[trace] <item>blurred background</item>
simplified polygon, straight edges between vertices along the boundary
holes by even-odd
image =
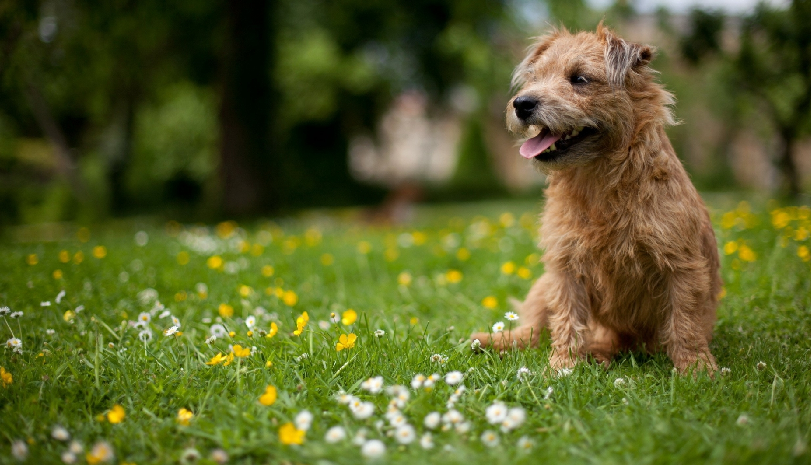
[[[756,191],[795,200],[811,183],[811,0],[780,1],[758,4],[754,1],[622,0],[270,0],[266,1],[130,0],[0,0],[0,225],[63,221],[94,222],[117,216],[156,215],[188,222],[282,214],[304,208],[365,205],[369,221],[403,221],[412,203],[540,196],[544,179],[520,156],[503,123],[511,72],[534,37],[554,25],[593,30],[601,18],[626,39],[653,44],[660,50],[654,64],[665,84],[678,98],[676,113],[683,124],[668,129],[676,149],[701,191]]]

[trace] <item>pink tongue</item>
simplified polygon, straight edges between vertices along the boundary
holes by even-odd
[[[562,135],[556,135],[546,134],[542,133],[524,142],[519,150],[520,155],[525,158],[530,159],[540,155],[545,150],[562,137]]]

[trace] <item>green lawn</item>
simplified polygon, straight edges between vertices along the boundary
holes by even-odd
[[[548,340],[538,349],[506,354],[474,353],[466,339],[469,333],[505,320],[509,297],[522,298],[542,269],[536,247],[537,203],[486,203],[420,209],[412,228],[364,227],[351,212],[311,212],[298,218],[239,225],[230,222],[212,226],[126,222],[86,228],[56,225],[14,230],[0,246],[0,305],[22,317],[3,316],[1,340],[20,339],[19,354],[7,343],[0,355],[4,375],[0,384],[0,463],[11,463],[27,449],[27,463],[97,462],[114,453],[109,463],[166,463],[184,461],[247,463],[357,463],[377,451],[386,463],[811,463],[811,334],[809,238],[811,209],[740,205],[717,199],[713,215],[722,255],[725,288],[712,348],[724,373],[713,378],[677,376],[665,355],[624,354],[608,369],[583,363],[566,377],[547,374]],[[411,388],[417,374],[438,376],[432,387]],[[216,323],[232,334],[207,341]],[[512,420],[495,424],[499,409],[510,411]],[[177,334],[164,335],[174,324],[166,312],[180,321]],[[135,328],[138,317],[151,320]],[[247,321],[256,320],[249,336]],[[269,338],[273,322],[279,331]]]

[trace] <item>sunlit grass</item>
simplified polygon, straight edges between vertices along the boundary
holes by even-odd
[[[514,324],[507,298],[522,298],[542,271],[536,247],[536,205],[488,203],[423,210],[413,228],[366,227],[340,213],[310,214],[301,218],[242,226],[228,221],[211,227],[170,223],[162,226],[63,228],[54,240],[0,244],[0,307],[9,307],[1,327],[6,345],[0,357],[0,426],[3,463],[24,456],[29,463],[162,463],[184,461],[259,463],[354,463],[361,459],[405,463],[429,462],[672,463],[807,462],[811,409],[811,314],[809,310],[811,209],[740,205],[713,215],[722,256],[725,288],[712,349],[724,371],[714,378],[677,376],[665,355],[624,354],[607,370],[588,364],[578,366],[570,375],[554,377],[547,372],[548,340],[535,350],[505,354],[473,353],[466,336],[472,331]]]

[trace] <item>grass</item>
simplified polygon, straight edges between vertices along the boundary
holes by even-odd
[[[357,463],[363,456],[352,438],[365,427],[368,439],[382,439],[387,450],[380,460],[389,463],[810,463],[811,391],[811,335],[809,237],[811,210],[805,208],[750,207],[745,203],[730,209],[718,200],[713,216],[722,253],[725,288],[712,349],[727,374],[714,378],[677,376],[665,355],[624,354],[608,369],[581,363],[568,377],[546,375],[549,346],[503,355],[472,352],[466,335],[504,320],[508,297],[522,298],[542,270],[538,259],[535,204],[474,204],[420,210],[413,227],[402,229],[362,226],[344,212],[311,213],[298,218],[240,226],[228,222],[216,226],[125,224],[88,228],[23,229],[0,246],[0,305],[23,313],[22,318],[3,317],[2,338],[20,337],[23,351],[0,350],[0,364],[14,379],[0,387],[0,463],[13,462],[12,441],[27,444],[27,463],[59,463],[69,444],[51,437],[58,424],[85,447],[75,462],[96,461],[90,447],[104,440],[116,454],[111,463],[169,463],[201,457],[200,463],[214,463],[213,450],[225,451],[231,463]],[[466,388],[453,407],[469,422],[469,432],[433,430],[433,450],[420,447],[425,415],[445,411],[455,388],[439,380],[431,390],[410,388],[414,375],[444,374],[461,371]],[[410,445],[398,444],[384,415],[391,396],[362,390],[362,381],[382,375],[386,386],[401,384],[410,387],[401,413],[417,432]],[[487,422],[486,409],[496,401],[525,409],[526,421],[507,434]],[[300,445],[283,445],[279,430],[305,409],[315,416]],[[361,421],[335,399],[341,390],[375,404],[373,417]],[[230,354],[229,344],[255,348],[250,355],[228,364],[206,365],[217,353]],[[151,311],[152,340],[145,343],[130,322]],[[207,344],[211,325],[220,322],[235,334]],[[338,425],[346,429],[348,438],[331,445],[324,438],[329,428]],[[172,324],[155,302],[159,301],[181,322],[178,335],[163,335]],[[277,388],[277,399],[269,407],[258,402],[268,385]],[[341,334],[357,334],[355,347],[335,350]],[[500,444],[489,448],[480,438],[485,429],[496,431]],[[350,308],[359,316],[349,325],[330,323],[331,313],[351,318]],[[297,337],[296,321],[306,310],[310,320]],[[253,314],[258,321],[250,338],[244,320]],[[177,418],[181,408],[194,414],[185,426]],[[278,335],[264,337],[272,322],[278,323]],[[517,447],[522,436],[532,440],[528,449]],[[522,366],[531,372],[521,380],[515,375]]]

